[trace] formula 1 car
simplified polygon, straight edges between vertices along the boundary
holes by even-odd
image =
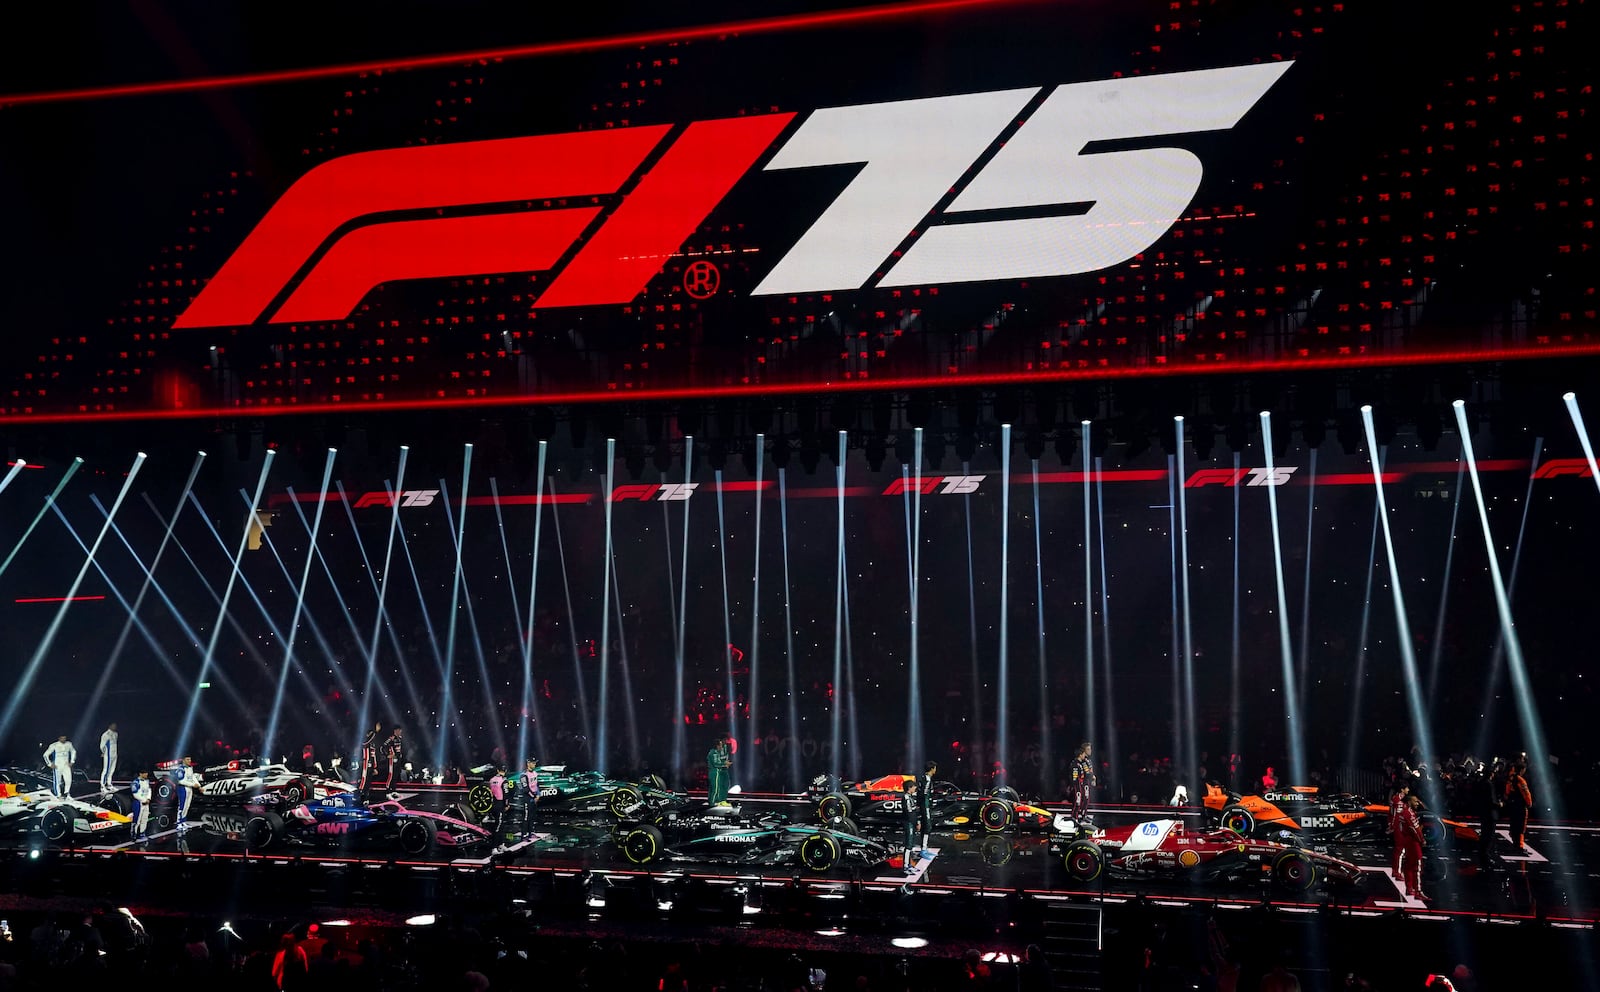
[[[457,848],[478,844],[491,839],[488,831],[463,819],[442,814],[408,809],[392,799],[365,805],[353,793],[343,792],[291,808],[281,813],[265,807],[255,809],[241,832],[246,846],[253,851],[265,851],[293,842],[323,842],[392,845],[411,857],[428,853],[438,846]]]
[[[130,818],[111,803],[101,806],[73,797],[56,797],[48,784],[29,772],[2,770],[0,774],[0,833],[15,835],[37,831],[49,842],[63,842],[75,835],[99,835],[130,825]]]
[[[199,793],[194,800],[197,805],[218,804],[241,806],[276,805],[287,810],[308,801],[344,794],[354,794],[355,787],[336,779],[319,777],[293,771],[283,764],[252,764],[247,761],[234,760],[224,764],[198,769],[201,779]],[[153,806],[168,805],[175,800],[177,787],[173,778],[152,778]],[[163,771],[175,771],[181,762],[170,761],[156,766]]]
[[[748,817],[728,808],[710,807],[697,811],[671,810],[647,822],[630,821],[617,828],[617,845],[629,862],[641,866],[663,859],[768,865],[797,864],[812,872],[827,872],[843,860],[863,866],[879,864],[889,858],[888,846],[861,836],[848,820],[836,827],[789,823],[782,813]]]
[[[1189,832],[1178,819],[1160,819],[1084,832],[1065,816],[1058,818],[1049,845],[1050,854],[1062,856],[1069,880],[1078,885],[1093,883],[1105,874],[1138,877],[1158,877],[1205,882],[1224,881],[1237,882],[1267,879],[1290,891],[1307,891],[1320,880],[1342,884],[1357,884],[1363,876],[1359,866],[1324,853],[1286,844],[1244,837],[1226,828]]]
[[[1290,787],[1257,795],[1240,795],[1211,785],[1204,800],[1207,812],[1220,826],[1246,836],[1300,836],[1328,843],[1390,843],[1389,823],[1390,807],[1347,793],[1322,793],[1315,787]],[[1449,837],[1475,844],[1479,833],[1470,826],[1426,811],[1421,816],[1425,845],[1433,848]]]
[[[632,818],[644,819],[685,805],[686,798],[670,791],[659,777],[651,775],[638,782],[618,781],[592,771],[569,771],[565,765],[540,766],[537,771],[540,794],[534,810],[536,818],[553,817],[574,818],[604,816],[617,820]],[[489,813],[494,803],[492,792],[486,782],[472,785],[468,792],[467,806],[481,818]],[[504,791],[515,817],[520,817],[521,802],[527,793],[521,788],[521,773],[507,777]]]
[[[1042,830],[1050,827],[1054,816],[1043,808],[1022,802],[1015,790],[1003,786],[991,794],[964,792],[951,782],[935,782],[931,791],[929,830],[967,829],[976,824],[992,834],[1013,827]],[[808,791],[815,803],[818,817],[823,823],[836,823],[847,818],[860,824],[900,826],[902,819],[904,783],[916,776],[893,774],[864,782],[842,785],[835,776],[824,774],[813,778]]]

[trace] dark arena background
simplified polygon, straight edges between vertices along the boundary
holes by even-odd
[[[501,988],[542,978],[589,988],[1509,988],[1536,968],[1551,987],[1599,988],[1600,749],[1594,736],[1600,477],[1585,421],[1598,391],[1591,1],[1444,3],[1023,0],[580,6],[390,3],[236,5],[135,0],[86,12],[18,10],[0,45],[0,450],[0,989],[86,978],[237,980],[249,987]]]

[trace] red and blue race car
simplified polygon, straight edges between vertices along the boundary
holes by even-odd
[[[245,825],[242,837],[250,850],[264,851],[292,843],[322,843],[343,846],[365,845],[394,847],[411,857],[426,854],[438,847],[465,847],[490,840],[490,832],[458,816],[410,809],[393,800],[365,804],[352,793],[340,793],[279,812],[266,808],[257,809]]]
[[[980,827],[987,832],[996,833],[1012,828],[1043,830],[1051,825],[1054,815],[1041,807],[1023,802],[1015,790],[1004,786],[991,793],[965,792],[953,783],[942,781],[933,783],[929,802],[930,830],[965,830]],[[825,774],[814,777],[809,789],[821,821],[830,824],[891,825],[897,827],[902,823],[905,783],[916,776],[895,773],[859,783],[843,784],[834,776]]]

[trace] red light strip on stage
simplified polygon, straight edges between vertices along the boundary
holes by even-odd
[[[304,81],[368,73],[456,66],[471,62],[523,59],[701,40],[713,40],[727,36],[761,34],[897,20],[979,8],[1020,5],[1031,0],[925,0],[917,3],[885,4],[855,9],[751,19],[694,27],[629,33],[605,37],[541,43],[438,55],[388,59],[338,65],[175,80],[4,95],[0,97],[0,106],[65,102],[187,92]]]
[[[64,603],[94,601],[100,601],[105,599],[105,595],[90,595],[88,596],[56,597],[40,597],[18,598],[14,602],[20,604],[33,603]]]
[[[1600,343],[1551,347],[1525,347],[1482,350],[1424,350],[1400,354],[1226,362],[1197,366],[1167,365],[1085,370],[1006,372],[942,376],[910,376],[807,383],[759,383],[748,385],[637,389],[598,387],[577,391],[491,397],[416,398],[365,402],[326,402],[262,405],[243,404],[159,410],[0,414],[0,423],[39,424],[250,417],[484,408],[612,402],[622,399],[638,402],[720,398],[752,394],[767,396],[814,394],[824,386],[829,392],[897,391],[914,389],[988,386],[1284,371],[1308,371],[1366,367],[1398,367],[1426,364],[1600,356]]]
[[[36,470],[45,468],[43,465],[23,462],[21,466],[25,469],[32,469]],[[19,463],[16,461],[10,461],[5,464],[8,469],[14,467]]]

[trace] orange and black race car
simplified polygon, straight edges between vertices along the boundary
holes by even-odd
[[[1246,836],[1293,835],[1332,843],[1389,842],[1389,805],[1373,802],[1350,793],[1324,793],[1315,787],[1293,786],[1257,795],[1242,795],[1208,784],[1204,801],[1207,813],[1223,827]],[[1425,841],[1431,847],[1448,838],[1476,843],[1478,832],[1470,826],[1423,811],[1421,817]]]

